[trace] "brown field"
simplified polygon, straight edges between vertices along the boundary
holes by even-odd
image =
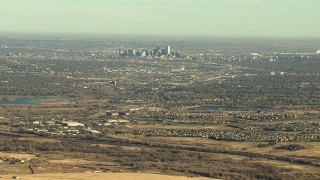
[[[25,141],[30,141],[42,143],[48,142],[49,143],[62,142],[59,140],[55,139],[43,138],[33,137],[29,137],[27,138],[18,138],[18,140]]]
[[[140,151],[141,149],[141,147],[135,146],[121,146],[121,149],[125,151]],[[115,145],[103,144],[92,144],[89,146],[94,146],[92,147],[97,146],[107,148],[117,147]]]
[[[27,165],[23,164],[16,164],[10,165],[4,164],[0,164],[0,180],[2,176],[2,175],[7,174],[29,174],[30,172],[30,170]]]
[[[254,160],[250,162],[256,162],[260,164],[265,164],[270,165],[274,167],[275,167],[280,170],[280,169],[287,170],[293,170],[297,172],[302,172],[317,173],[318,171],[319,170],[308,166],[302,165],[300,165],[289,163],[277,161],[267,160]]]
[[[54,100],[50,101],[43,101],[38,104],[47,105],[65,105],[76,104],[74,102],[70,102],[65,100]]]
[[[83,164],[87,165],[92,164],[97,164],[97,161],[91,161],[83,159],[78,158],[76,159],[69,159],[53,160],[49,160],[50,163],[59,164],[64,164],[79,165]]]
[[[54,174],[56,173],[52,173],[50,174],[22,174],[4,175],[0,175],[0,179],[12,179],[13,176],[19,177],[20,179],[27,180],[44,180],[42,179],[51,180],[62,180],[60,179],[69,180],[89,180],[87,179],[102,180],[108,179],[117,180],[134,180],[138,179],[141,180],[164,180],[162,179],[169,180],[209,180],[209,178],[197,177],[172,176],[168,175],[157,174],[137,173],[60,173]]]
[[[147,137],[148,140],[159,142],[167,143],[171,143],[187,145],[196,145],[206,147],[210,147],[226,149],[233,150],[244,150],[250,152],[255,152],[260,153],[277,155],[286,156],[295,156],[316,157],[320,157],[320,142],[287,142],[286,145],[293,144],[298,144],[302,145],[307,149],[296,151],[291,151],[280,149],[274,148],[281,145],[280,143],[279,145],[260,148],[258,146],[259,142],[247,142],[225,141],[218,141],[205,138],[178,137]],[[140,137],[143,139],[145,137]]]
[[[307,149],[296,151],[291,151],[280,149],[276,149],[273,147],[258,148],[257,146],[247,149],[248,151],[264,153],[269,154],[279,155],[284,156],[296,156],[315,157],[319,157],[320,155],[320,150],[319,152],[320,146],[320,142],[288,142],[290,143],[286,143],[286,145],[293,144],[299,144],[305,147]]]
[[[64,107],[54,108],[50,107],[50,111],[49,109],[50,112],[61,111],[77,111],[84,110],[84,108],[62,108]],[[43,108],[43,109],[40,110],[42,111],[48,111],[48,109],[47,108]]]
[[[84,164],[94,164],[98,163],[95,161],[91,161],[83,159],[78,158],[76,159],[69,159],[53,160],[49,160],[50,163],[61,164],[71,164],[75,165]]]
[[[89,145],[94,147],[95,146],[97,146],[107,148],[115,147],[115,145],[105,144],[93,144]]]
[[[31,154],[16,153],[12,153],[0,152],[0,157],[13,158],[20,159],[24,159],[28,160],[36,158],[35,157],[35,155]]]

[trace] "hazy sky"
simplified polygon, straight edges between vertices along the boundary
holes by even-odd
[[[68,32],[91,33],[112,33],[141,34],[208,35],[221,36],[230,35],[281,36],[320,36],[320,0],[0,0],[0,31],[7,31],[50,32]]]

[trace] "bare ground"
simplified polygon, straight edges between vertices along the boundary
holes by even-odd
[[[141,180],[150,180],[148,179],[157,180],[164,180],[162,179],[169,180],[208,180],[212,178],[194,177],[174,176],[158,174],[136,173],[52,173],[50,174],[22,174],[4,175],[0,175],[0,179],[12,179],[13,176],[19,177],[20,179],[27,180],[45,180],[43,179],[50,180],[86,180],[90,179],[99,180],[111,179],[114,180],[134,180],[138,179]]]

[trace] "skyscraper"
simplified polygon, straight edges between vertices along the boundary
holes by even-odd
[[[170,55],[171,51],[170,46],[167,46],[166,49],[166,54],[169,55]]]
[[[119,57],[121,54],[122,56],[122,52],[121,47],[118,52]]]
[[[180,56],[186,56],[186,51],[187,51],[185,46],[184,45],[181,49],[180,54]]]

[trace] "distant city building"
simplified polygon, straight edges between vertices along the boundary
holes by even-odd
[[[180,52],[180,56],[186,56],[186,51],[187,51],[186,47],[182,47]]]
[[[158,47],[152,50],[135,50],[133,49],[123,50],[120,48],[116,54],[119,56],[123,56],[128,57],[128,56],[137,57],[158,57],[165,58],[167,57],[180,58],[186,55],[186,48],[184,47],[181,48],[181,51],[177,50],[177,51],[172,50],[171,47],[172,46],[166,46],[166,47],[162,49],[158,46],[156,46]]]
[[[133,55],[133,50],[129,49],[131,50],[128,50],[128,55],[131,56]]]
[[[320,55],[320,50],[319,50],[315,53],[318,55]]]
[[[141,53],[141,57],[145,57],[147,55],[147,51],[145,50],[144,49]]]
[[[170,55],[171,53],[171,48],[172,47],[168,46],[166,48],[166,55]]]
[[[117,85],[117,81],[115,80],[114,80],[109,83],[112,85]]]
[[[159,56],[159,49],[157,48],[156,50],[155,48],[152,54],[154,56]]]

